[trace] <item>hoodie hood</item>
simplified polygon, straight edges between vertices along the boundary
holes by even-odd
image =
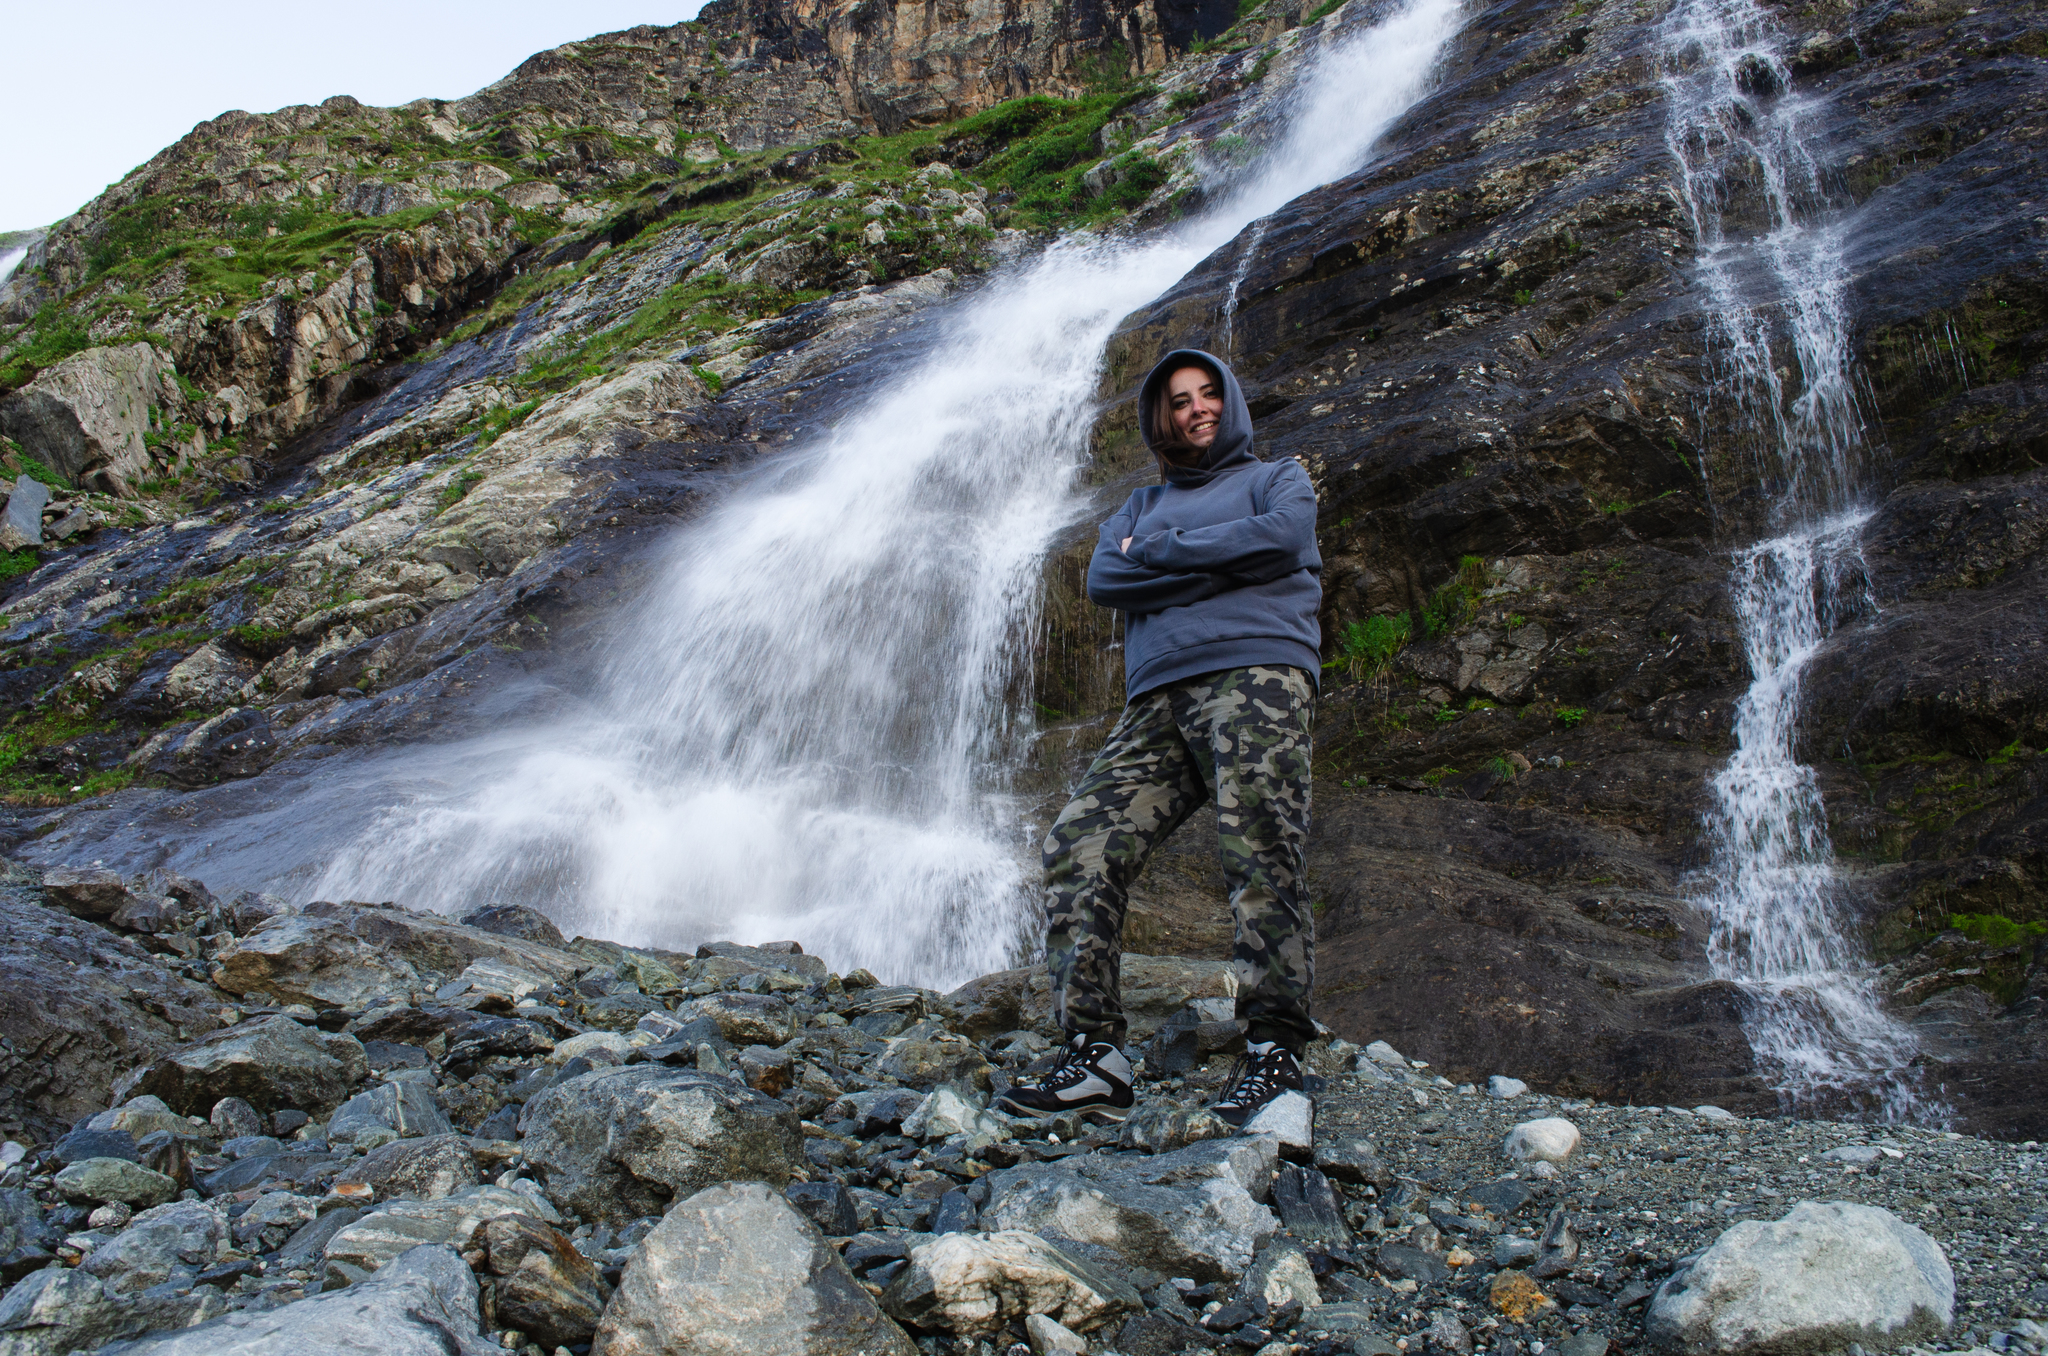
[[[1139,417],[1141,433],[1148,447],[1158,446],[1158,435],[1152,416],[1156,396],[1173,371],[1192,364],[1207,368],[1218,381],[1224,400],[1216,437],[1194,466],[1179,466],[1168,462],[1163,475],[1170,484],[1192,488],[1206,483],[1221,472],[1259,462],[1252,450],[1253,436],[1252,423],[1247,404],[1235,376],[1223,362],[1207,352],[1181,349],[1170,352],[1149,373],[1139,391]]]

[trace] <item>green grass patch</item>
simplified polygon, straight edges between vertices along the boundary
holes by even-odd
[[[2025,939],[2048,935],[2048,923],[2038,922],[2019,923],[2001,915],[1991,914],[1952,914],[1949,919],[1949,927],[1964,933],[1967,937],[1996,949],[2002,949],[2018,944]]]
[[[33,572],[41,563],[40,554],[32,547],[26,547],[10,552],[0,553],[0,580],[12,579]]]
[[[87,320],[53,301],[45,304],[30,323],[30,337],[0,363],[0,392],[10,391],[28,383],[41,371],[91,346]]]
[[[1574,728],[1584,721],[1588,713],[1587,709],[1582,707],[1563,707],[1556,710],[1553,714],[1556,721],[1567,729]]]
[[[1411,627],[1409,615],[1403,613],[1390,616],[1381,615],[1345,624],[1337,638],[1336,658],[1326,663],[1325,668],[1341,667],[1354,680],[1377,681],[1386,671],[1399,651],[1408,643]]]
[[[436,514],[444,513],[462,500],[480,483],[486,478],[482,471],[466,470],[457,474],[441,492],[437,502]]]
[[[1452,579],[1434,591],[1423,609],[1422,618],[1424,630],[1432,638],[1442,637],[1470,624],[1477,616],[1481,594],[1491,585],[1491,574],[1481,557],[1467,556],[1462,558]]]

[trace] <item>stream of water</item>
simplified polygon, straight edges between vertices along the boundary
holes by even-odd
[[[1137,239],[1070,238],[954,309],[925,361],[849,421],[777,459],[775,470],[678,535],[663,579],[628,618],[601,697],[588,715],[437,760],[305,893],[454,909],[496,900],[537,904],[567,929],[651,945],[795,937],[843,970],[862,964],[889,979],[945,986],[1010,963],[1036,923],[1023,814],[1005,775],[1023,735],[1014,697],[1049,541],[1076,516],[1104,346],[1120,320],[1293,197],[1358,169],[1385,128],[1423,94],[1459,16],[1456,0],[1406,0],[1373,22],[1355,6],[1313,36],[1263,157],[1196,220]]]
[[[1768,502],[1768,538],[1735,554],[1730,593],[1752,681],[1735,714],[1736,753],[1713,781],[1701,899],[1710,919],[1709,959],[1717,976],[1742,984],[1751,999],[1746,1029],[1759,1066],[1791,1110],[1859,1111],[1891,1120],[1916,1115],[1912,1033],[1883,1010],[1867,962],[1853,942],[1817,779],[1795,753],[1802,672],[1840,622],[1873,608],[1862,564],[1859,532],[1868,518],[1871,445],[1856,394],[1843,249],[1844,214],[1818,161],[1813,101],[1791,91],[1781,31],[1755,0],[1683,0],[1666,21],[1668,143],[1681,168],[1680,189],[1699,247],[1698,273],[1717,367],[1714,389]]]

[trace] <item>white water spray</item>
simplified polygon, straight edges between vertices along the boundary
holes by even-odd
[[[1284,110],[1284,128],[1261,165],[1195,221],[1139,240],[1068,239],[956,309],[923,363],[830,434],[779,456],[773,473],[679,535],[663,581],[638,604],[594,712],[569,722],[433,755],[409,797],[336,860],[309,894],[392,899],[450,910],[496,901],[537,904],[566,927],[648,945],[797,937],[843,970],[862,965],[895,979],[946,986],[1010,963],[1036,911],[1007,772],[1020,733],[1014,698],[1048,543],[1076,514],[1103,348],[1117,324],[1234,236],[1303,192],[1358,169],[1380,133],[1421,95],[1458,19],[1457,0],[1410,0],[1379,24],[1323,25]]]
[[[1712,784],[1715,805],[1706,822],[1712,856],[1702,900],[1712,920],[1708,955],[1716,975],[1743,984],[1754,1000],[1746,1029],[1760,1067],[1793,1109],[1856,1107],[1891,1119],[1913,1114],[1912,1034],[1885,1012],[1849,931],[1815,774],[1794,753],[1802,673],[1841,619],[1871,607],[1860,554],[1868,449],[1854,385],[1840,219],[1813,151],[1812,102],[1791,92],[1780,32],[1755,0],[1684,0],[1666,21],[1668,143],[1681,168],[1680,189],[1699,247],[1699,273],[1720,370],[1715,398],[1730,400],[1778,534],[1736,554],[1730,592],[1753,682],[1736,713],[1737,752]],[[1800,380],[1789,390],[1781,371],[1795,365]]]
[[[1232,353],[1234,318],[1237,310],[1240,290],[1248,276],[1269,225],[1269,220],[1262,218],[1254,224],[1240,252],[1238,263],[1229,283],[1223,308],[1221,337],[1216,352],[1229,359]]]

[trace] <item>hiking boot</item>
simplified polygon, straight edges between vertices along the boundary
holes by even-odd
[[[1227,1123],[1241,1128],[1264,1107],[1286,1091],[1303,1091],[1303,1075],[1296,1056],[1276,1042],[1256,1042],[1249,1045],[1246,1054],[1238,1060],[1225,1091],[1209,1108]]]
[[[1040,1116],[1069,1111],[1088,1111],[1119,1119],[1134,1104],[1132,1066],[1122,1050],[1107,1041],[1091,1041],[1085,1032],[1073,1036],[1061,1052],[1058,1063],[1044,1075],[1011,1088],[997,1103],[998,1108],[1018,1115]]]

